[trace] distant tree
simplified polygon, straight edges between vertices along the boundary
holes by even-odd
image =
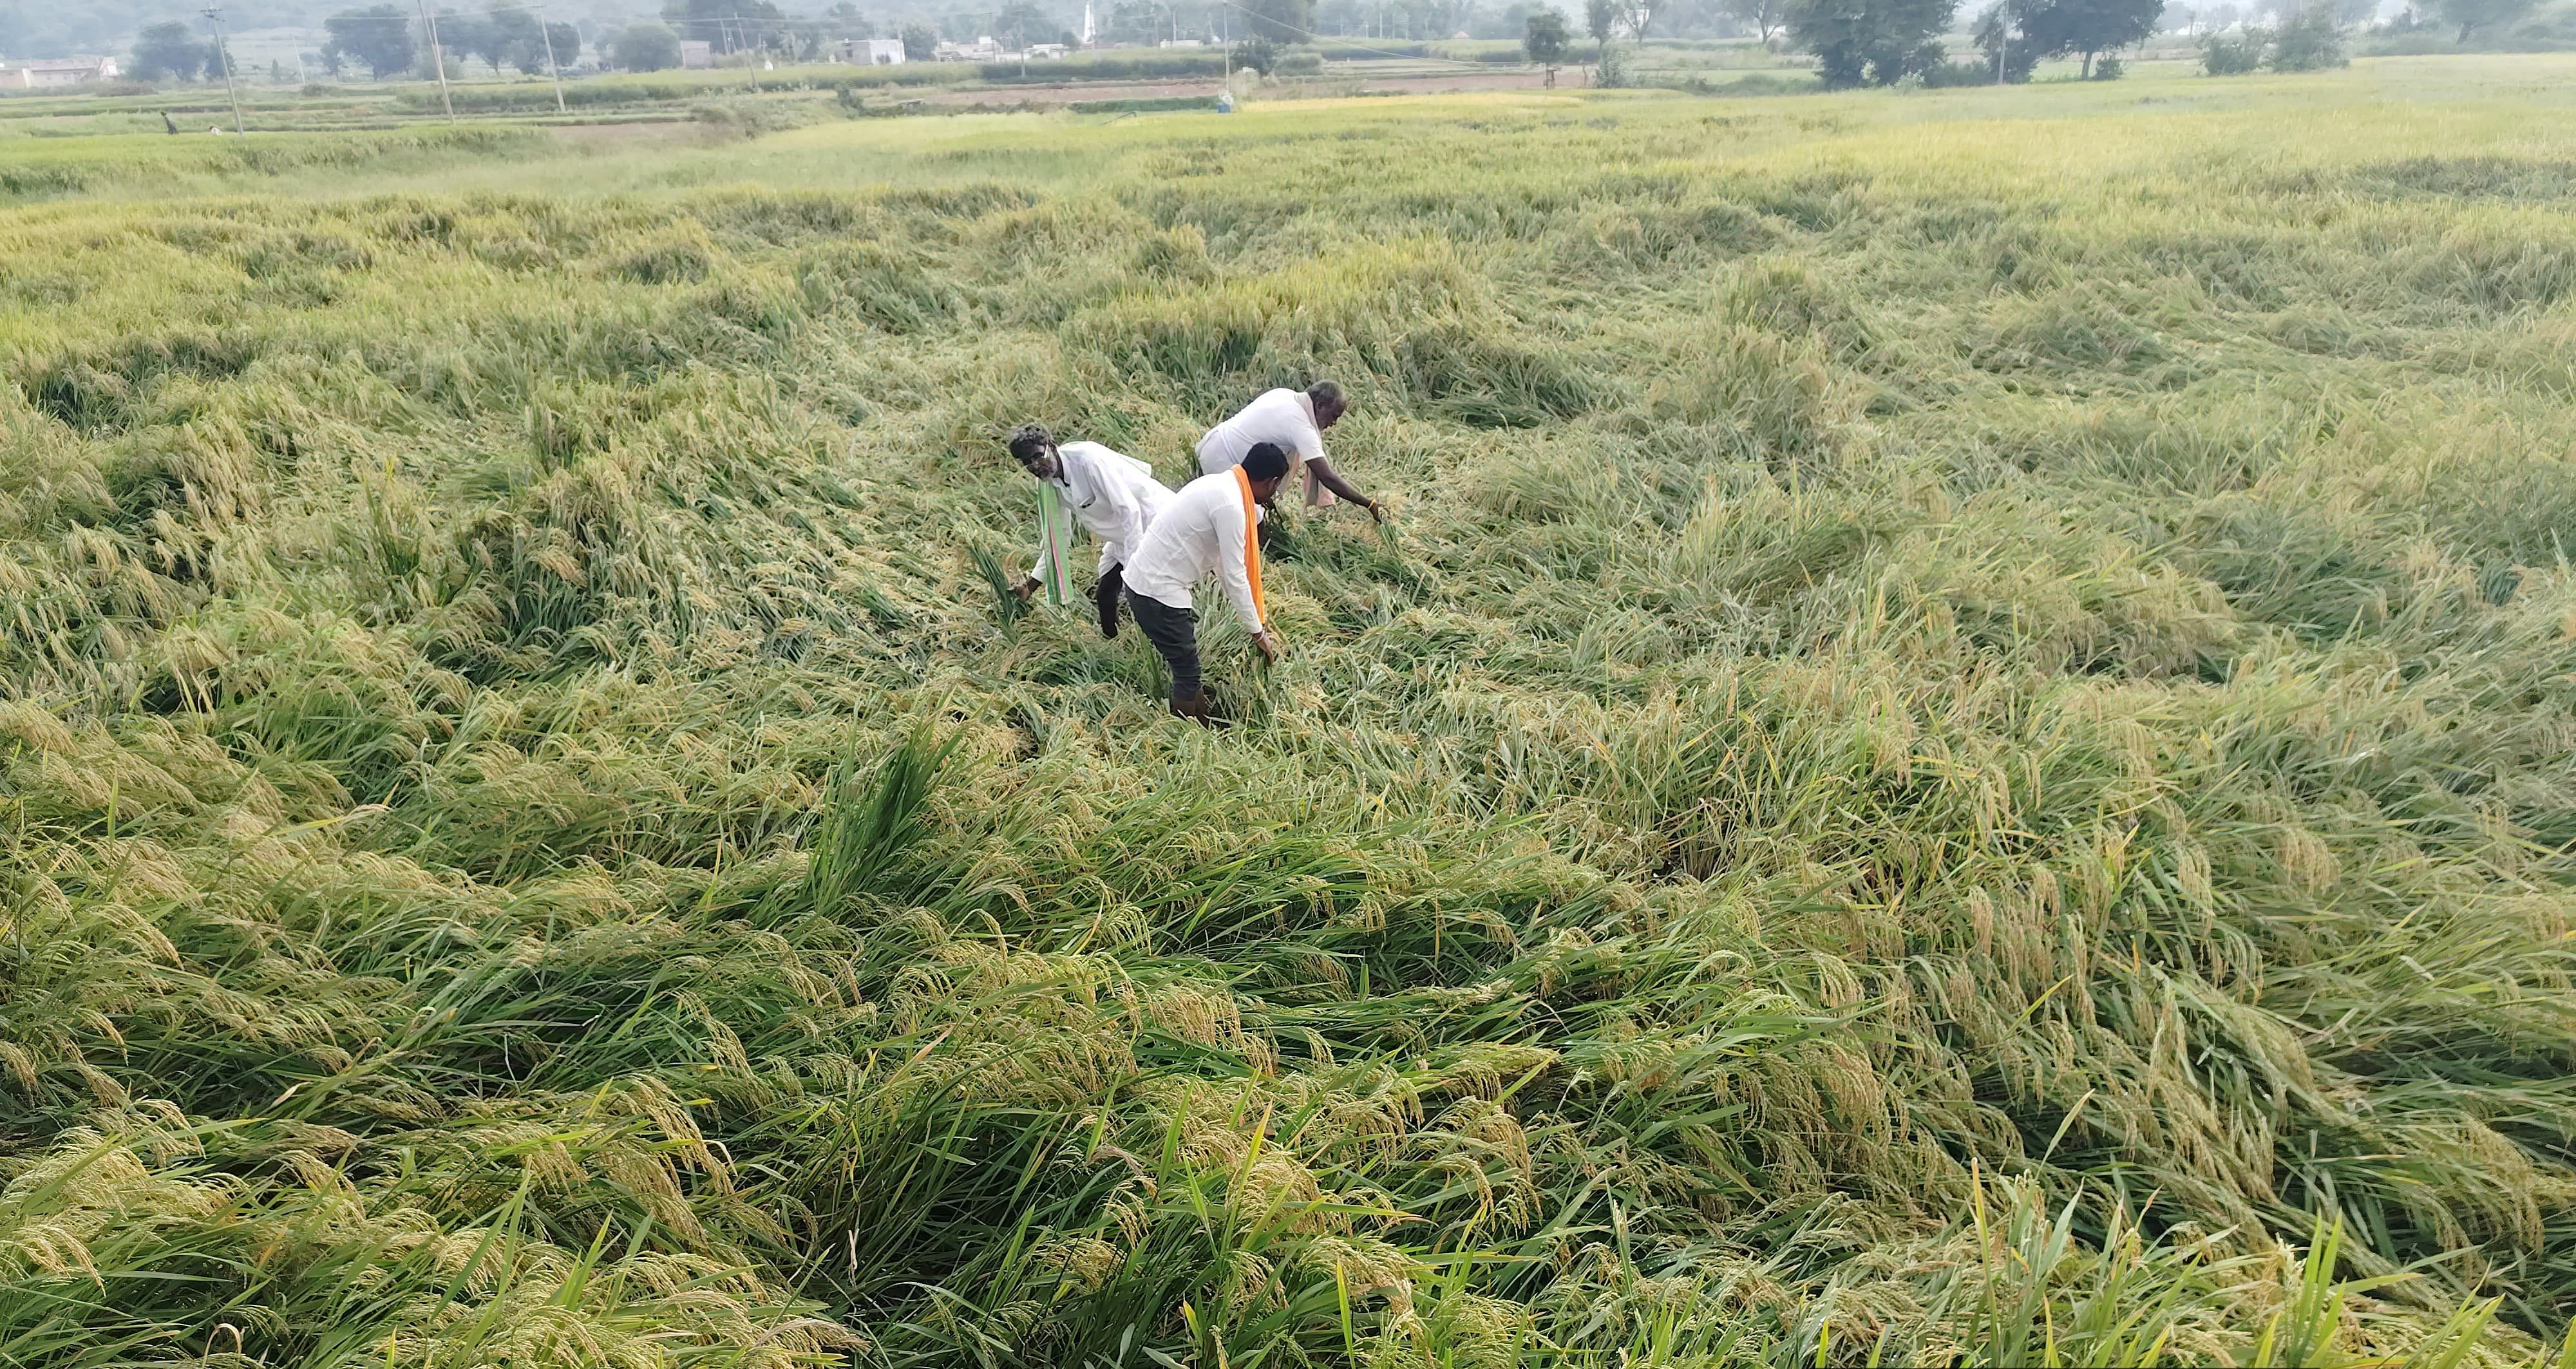
[[[1556,69],[1566,56],[1569,36],[1564,16],[1554,9],[1544,9],[1527,14],[1523,42],[1525,55],[1530,62],[1544,67],[1546,85],[1553,88]]]
[[[1770,45],[1783,27],[1787,5],[1785,0],[1723,0],[1723,13],[1756,30],[1760,40],[1766,47]]]
[[[2477,30],[2509,24],[2519,19],[2533,8],[2534,0],[2433,0],[2434,14],[2458,30],[2457,42],[2465,44]]]
[[[2344,52],[2343,34],[2336,18],[2333,0],[2320,0],[2281,26],[2274,36],[2270,64],[2275,71],[2298,72],[2336,68],[2350,64]]]
[[[407,12],[390,4],[380,4],[366,9],[341,11],[324,20],[329,37],[324,50],[326,58],[335,61],[344,56],[366,64],[377,79],[410,69],[420,52]]]
[[[1162,33],[1163,9],[1149,0],[1117,0],[1106,7],[1101,19],[1102,34],[1113,43],[1149,43]]]
[[[659,23],[644,21],[629,25],[618,34],[614,51],[614,62],[617,67],[629,71],[648,72],[674,68],[680,65],[679,39],[671,29]]]
[[[1661,11],[1664,0],[1624,0],[1621,12],[1621,20],[1635,39],[1642,41],[1646,38],[1650,27],[1656,17]]]
[[[130,73],[134,79],[147,82],[165,79],[189,80],[195,78],[213,56],[212,46],[197,39],[186,24],[174,21],[155,24],[142,29],[131,52]]]
[[[660,18],[680,37],[710,43],[716,53],[728,53],[766,45],[785,30],[785,14],[769,0],[664,0]]]
[[[489,18],[446,9],[435,12],[436,35],[446,60],[461,65],[468,57],[483,60],[497,75],[505,61],[500,28]]]
[[[1024,49],[1031,40],[1042,41],[1053,33],[1057,26],[1045,13],[1029,0],[1013,0],[992,18],[990,33],[1010,49]]]
[[[1313,29],[1315,0],[1245,0],[1239,10],[1249,22],[1255,34],[1285,44],[1301,43]]]
[[[927,61],[933,59],[938,41],[935,31],[919,22],[902,24],[899,34],[908,61]]]
[[[535,74],[545,70],[545,31],[532,11],[509,0],[490,0],[482,24],[482,44],[476,51],[497,73],[504,62],[525,74]]]
[[[1596,53],[1604,49],[1618,22],[1618,0],[1586,0],[1585,15],[1586,30],[1596,42]]]
[[[578,58],[581,46],[579,27],[571,22],[549,22],[544,25],[544,39],[535,51],[535,59],[541,61],[550,56],[556,67],[570,67]]]
[[[2002,0],[1982,13],[1972,29],[1972,40],[1982,53],[1984,64],[1992,79],[1999,83],[2018,83],[2027,80],[2042,55],[2038,47],[2021,28],[2021,21],[2026,5],[2024,0]]]
[[[1817,56],[1820,74],[1828,85],[1891,84],[1909,74],[1925,71],[1946,61],[1936,37],[1948,27],[1957,0],[1792,0],[1786,19],[1786,29],[1797,46]]]
[[[1232,51],[1232,59],[1235,65],[1267,75],[1277,67],[1280,47],[1267,38],[1256,34],[1235,45]]]
[[[2368,25],[2376,16],[2379,6],[2379,0],[2333,0],[2333,14],[2337,25],[2347,28]]]
[[[1600,51],[1600,59],[1591,76],[1591,85],[1601,89],[1623,88],[1632,84],[1627,55],[1630,49],[1614,45],[1604,45]]]
[[[2043,57],[2081,56],[2083,77],[2092,79],[2096,55],[2137,44],[2153,33],[2164,0],[2049,0],[2020,14],[2018,27]]]

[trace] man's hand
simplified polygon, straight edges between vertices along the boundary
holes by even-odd
[[[1275,633],[1265,630],[1254,635],[1253,640],[1269,664],[1275,664],[1281,656],[1282,647]]]
[[[1384,505],[1374,499],[1366,501],[1366,507],[1373,521],[1381,524],[1385,523],[1389,515]]]
[[[1042,582],[1033,575],[1023,579],[1019,584],[1013,587],[1013,593],[1024,603],[1031,601],[1042,587]]]

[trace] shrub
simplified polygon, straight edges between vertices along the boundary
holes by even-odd
[[[1119,50],[1039,63],[987,63],[971,68],[985,81],[998,84],[1043,83],[1052,84],[1070,80],[1140,79],[1222,75],[1229,56],[1223,51],[1159,50]],[[969,69],[953,64],[922,64],[923,71],[943,66],[953,70]],[[903,71],[910,66],[876,69]]]
[[[1995,71],[1989,63],[1980,61],[1946,61],[1928,65],[1915,74],[1924,87],[1945,88],[1995,84]]]
[[[2124,72],[2124,65],[2117,55],[2105,55],[2096,61],[2089,79],[2100,81],[2117,80]]]
[[[2202,41],[2204,73],[2215,77],[2248,74],[2261,69],[2269,36],[2263,30],[2247,28],[2233,38],[2223,35],[2211,35]]]
[[[1070,102],[1067,108],[1078,114],[1163,112],[1182,110],[1211,110],[1217,108],[1217,96],[1185,95],[1184,96],[1120,98]]]
[[[2268,62],[2274,71],[2295,72],[2329,69],[2347,65],[2343,35],[2330,4],[2315,4],[2284,24],[2277,33]]]
[[[1279,57],[1278,45],[1266,36],[1255,35],[1234,46],[1232,57],[1233,63],[1237,66],[1268,75],[1277,64]]]
[[[1631,81],[1625,49],[1616,44],[1604,43],[1601,48],[1600,58],[1593,77],[1593,85],[1602,88],[1619,88],[1629,85]]]

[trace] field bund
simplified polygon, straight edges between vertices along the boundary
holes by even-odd
[[[573,141],[530,129],[0,139],[0,1008],[0,1360],[47,1365],[2559,1364],[2576,1287],[2576,572],[2576,60],[2385,59],[2327,75],[1728,100],[1636,91],[1257,103],[1245,112],[840,119],[756,138]],[[1208,614],[1219,735],[1165,717],[1150,645],[996,594],[1033,542],[1032,493],[996,439],[1031,418],[1186,474],[1192,438],[1257,389],[1325,375],[1355,393],[1333,453],[1396,517],[1293,515],[1265,568],[1281,664]]]

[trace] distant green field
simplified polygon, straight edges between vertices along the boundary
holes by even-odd
[[[2162,62],[2123,82],[1729,99],[1650,90],[1253,102],[1244,109],[860,118],[814,89],[699,127],[419,120],[372,93],[264,102],[299,132],[168,138],[147,100],[0,124],[0,1363],[54,1366],[2237,1365],[2576,1365],[2576,163],[2576,58],[2380,59],[2322,76],[2211,80]],[[1189,475],[1193,438],[1261,388],[1326,376],[1356,395],[1333,455],[1396,514],[1284,511],[1264,577],[1287,657],[1265,669],[1223,610],[1202,612],[1223,733],[1168,718],[1148,644],[1012,597],[1034,501],[998,439],[1033,419]]]

